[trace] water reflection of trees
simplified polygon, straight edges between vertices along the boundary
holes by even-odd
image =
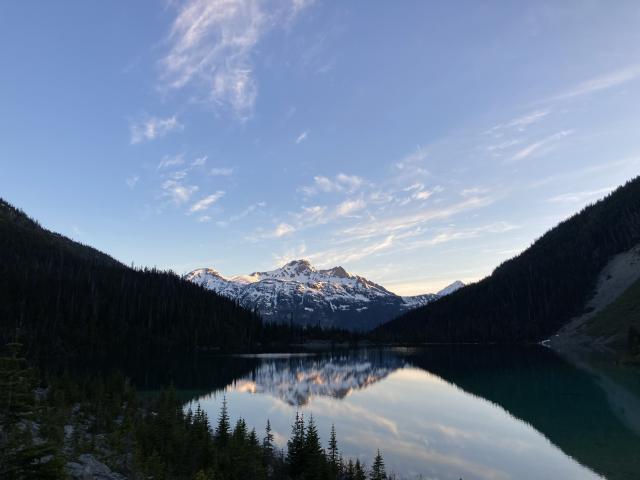
[[[640,438],[622,422],[612,409],[605,392],[589,373],[578,369],[560,358],[551,350],[536,347],[512,349],[484,346],[430,348],[405,356],[411,364],[435,374],[456,385],[469,393],[479,396],[499,405],[513,415],[527,422],[568,455],[609,479],[634,479],[640,471]]]

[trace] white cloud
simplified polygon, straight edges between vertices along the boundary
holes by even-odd
[[[427,149],[419,146],[411,153],[407,155],[399,161],[394,164],[395,169],[402,171],[409,170],[419,174],[428,174],[428,171],[419,165],[427,158],[428,154]]]
[[[199,187],[195,185],[185,185],[179,181],[171,179],[168,179],[162,185],[163,195],[169,197],[172,201],[178,205],[188,202],[194,194],[198,191]]]
[[[198,217],[197,221],[203,223],[211,221],[212,217],[208,215],[204,215],[199,217]]]
[[[487,193],[491,190],[485,187],[471,187],[469,188],[465,188],[459,193],[463,196],[467,196],[483,194]]]
[[[424,190],[426,191],[421,191],[417,192],[414,194],[414,198],[418,200],[425,200],[429,198],[433,193],[433,192],[428,191]]]
[[[170,50],[161,62],[164,82],[169,88],[178,89],[191,85],[204,93],[204,100],[214,105],[231,109],[239,119],[245,119],[250,116],[257,96],[257,83],[254,77],[252,59],[254,49],[266,32],[275,26],[292,19],[311,2],[280,0],[271,4],[268,12],[263,9],[264,3],[257,0],[187,0],[181,7],[170,31],[169,38]]]
[[[313,185],[301,187],[300,190],[307,195],[313,195],[321,192],[325,193],[342,192],[352,193],[359,189],[365,183],[364,179],[355,175],[349,175],[341,173],[333,178],[331,178],[324,176],[315,176]]]
[[[538,110],[531,112],[507,122],[507,123],[500,124],[493,127],[485,133],[493,134],[494,136],[498,137],[502,136],[501,131],[508,129],[515,129],[521,132],[525,131],[527,127],[540,121],[549,115],[551,111],[549,108],[544,110]]]
[[[292,16],[296,15],[313,4],[316,0],[293,0],[292,3]]]
[[[209,175],[214,176],[229,176],[233,174],[234,170],[233,168],[225,167],[221,168],[214,168],[210,170]]]
[[[130,125],[131,143],[136,144],[146,141],[162,137],[172,131],[179,131],[184,129],[184,126],[178,121],[175,115],[171,117],[165,118],[150,117],[139,123],[134,123]]]
[[[630,65],[630,66],[587,80],[577,85],[565,92],[550,99],[551,100],[558,100],[569,99],[593,93],[618,86],[640,78],[640,65]]]
[[[511,158],[510,162],[516,162],[527,158],[538,151],[552,143],[564,138],[572,134],[575,130],[566,130],[556,133],[536,142],[530,144],[516,152]]]
[[[180,165],[184,163],[184,154],[179,154],[174,156],[166,156],[158,163],[157,169],[160,170],[169,167]]]
[[[487,206],[494,202],[494,198],[490,196],[475,196],[466,198],[462,201],[449,205],[431,209],[418,211],[413,213],[402,215],[395,215],[380,219],[364,222],[342,230],[339,234],[343,237],[351,240],[372,238],[379,235],[381,232],[392,233],[396,235],[419,228],[431,221],[445,219],[466,211],[473,210]]]
[[[202,156],[204,157],[200,157],[193,160],[191,164],[192,167],[204,166],[208,158],[207,156]]]
[[[357,247],[349,248],[332,249],[308,255],[308,257],[311,262],[320,266],[330,266],[357,261],[375,254],[381,253],[391,248],[394,244],[394,235],[388,235],[365,246],[359,245]]]
[[[310,131],[306,130],[299,135],[298,136],[295,141],[296,144],[299,144],[306,140]]]
[[[485,225],[460,229],[454,227],[450,227],[443,229],[430,238],[416,240],[407,244],[405,248],[410,249],[420,248],[437,245],[454,241],[476,238],[486,234],[501,234],[518,229],[519,227],[508,222],[504,221],[500,221]]]
[[[226,220],[222,220],[217,222],[218,226],[225,227],[232,223],[237,221],[247,216],[253,212],[266,206],[266,202],[262,201],[250,205],[239,213],[230,217]]]
[[[330,215],[327,214],[327,208],[324,206],[315,205],[310,207],[302,207],[301,212],[295,215],[299,227],[303,227],[324,224],[331,220]]]
[[[292,226],[286,223],[280,223],[272,233],[272,236],[278,238],[289,235],[290,234],[294,232],[295,232],[295,228]]]
[[[299,246],[292,248],[287,249],[286,251],[280,254],[273,254],[274,261],[276,266],[279,267],[293,260],[303,258],[307,250],[306,245],[302,242]]]
[[[431,190],[426,190],[424,184],[420,183],[415,183],[403,189],[404,192],[410,192],[411,194],[403,198],[395,198],[396,201],[399,206],[404,206],[414,201],[423,201],[429,199],[434,193],[443,191],[442,187],[438,185]]]
[[[131,189],[134,189],[138,182],[140,178],[139,176],[135,175],[134,176],[128,177],[125,181],[126,185]]]
[[[336,211],[337,216],[344,216],[349,215],[366,207],[366,203],[361,198],[356,200],[347,200],[341,203],[337,206]]]
[[[424,184],[420,183],[415,183],[403,189],[406,193],[407,192],[415,190],[421,190],[424,188]]]
[[[257,242],[261,240],[279,238],[285,237],[290,235],[296,231],[296,227],[293,226],[285,222],[280,222],[274,229],[266,231],[261,228],[259,228],[252,234],[246,237],[246,239],[252,242]]]
[[[554,203],[577,203],[603,196],[611,192],[615,187],[606,187],[598,190],[586,191],[572,192],[559,195],[553,197],[548,199],[547,202]]]
[[[189,209],[190,213],[206,210],[207,209],[218,200],[225,195],[225,191],[218,191],[213,194],[207,196],[194,203]]]

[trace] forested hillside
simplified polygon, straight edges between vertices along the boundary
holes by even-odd
[[[131,360],[155,354],[190,352],[203,349],[248,349],[260,334],[263,325],[259,318],[231,301],[184,280],[174,274],[155,270],[129,268],[105,254],[47,230],[5,201],[0,199],[0,345],[17,340],[25,344],[28,354],[33,357],[63,359],[81,358],[95,360],[124,358]]]
[[[378,339],[402,341],[453,342],[490,342],[513,343],[541,340],[553,334],[573,316],[580,313],[594,289],[599,273],[613,255],[626,251],[640,242],[640,177],[637,177],[596,203],[587,207],[545,234],[521,254],[497,267],[490,276],[426,306],[409,312],[377,329],[373,334]]]

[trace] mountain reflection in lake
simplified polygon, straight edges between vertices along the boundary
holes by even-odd
[[[296,411],[313,416],[323,440],[327,442],[331,425],[335,425],[342,454],[346,457],[359,458],[369,465],[378,447],[383,452],[388,468],[403,478],[474,479],[586,479],[594,478],[631,479],[640,471],[640,437],[626,426],[625,412],[614,411],[608,398],[593,376],[569,365],[546,348],[512,350],[471,347],[443,347],[413,350],[365,350],[308,356],[272,356],[232,359],[225,357],[224,364],[240,362],[250,370],[225,386],[221,385],[196,399],[215,423],[224,395],[227,399],[232,420],[241,416],[261,435],[269,418],[279,447],[285,447]],[[207,368],[216,369],[217,361]]]

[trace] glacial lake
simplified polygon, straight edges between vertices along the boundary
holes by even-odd
[[[365,349],[322,353],[249,356],[223,356],[192,364],[187,370],[175,373],[179,392],[194,409],[199,402],[214,425],[225,397],[233,421],[242,416],[262,439],[267,418],[271,423],[278,447],[285,448],[296,412],[314,418],[325,446],[334,423],[342,456],[359,459],[369,466],[377,449],[382,451],[388,471],[397,474],[399,478],[450,479],[636,479],[640,477],[640,372],[637,368],[568,363],[546,347],[508,348],[482,346],[461,346],[412,349]]]

